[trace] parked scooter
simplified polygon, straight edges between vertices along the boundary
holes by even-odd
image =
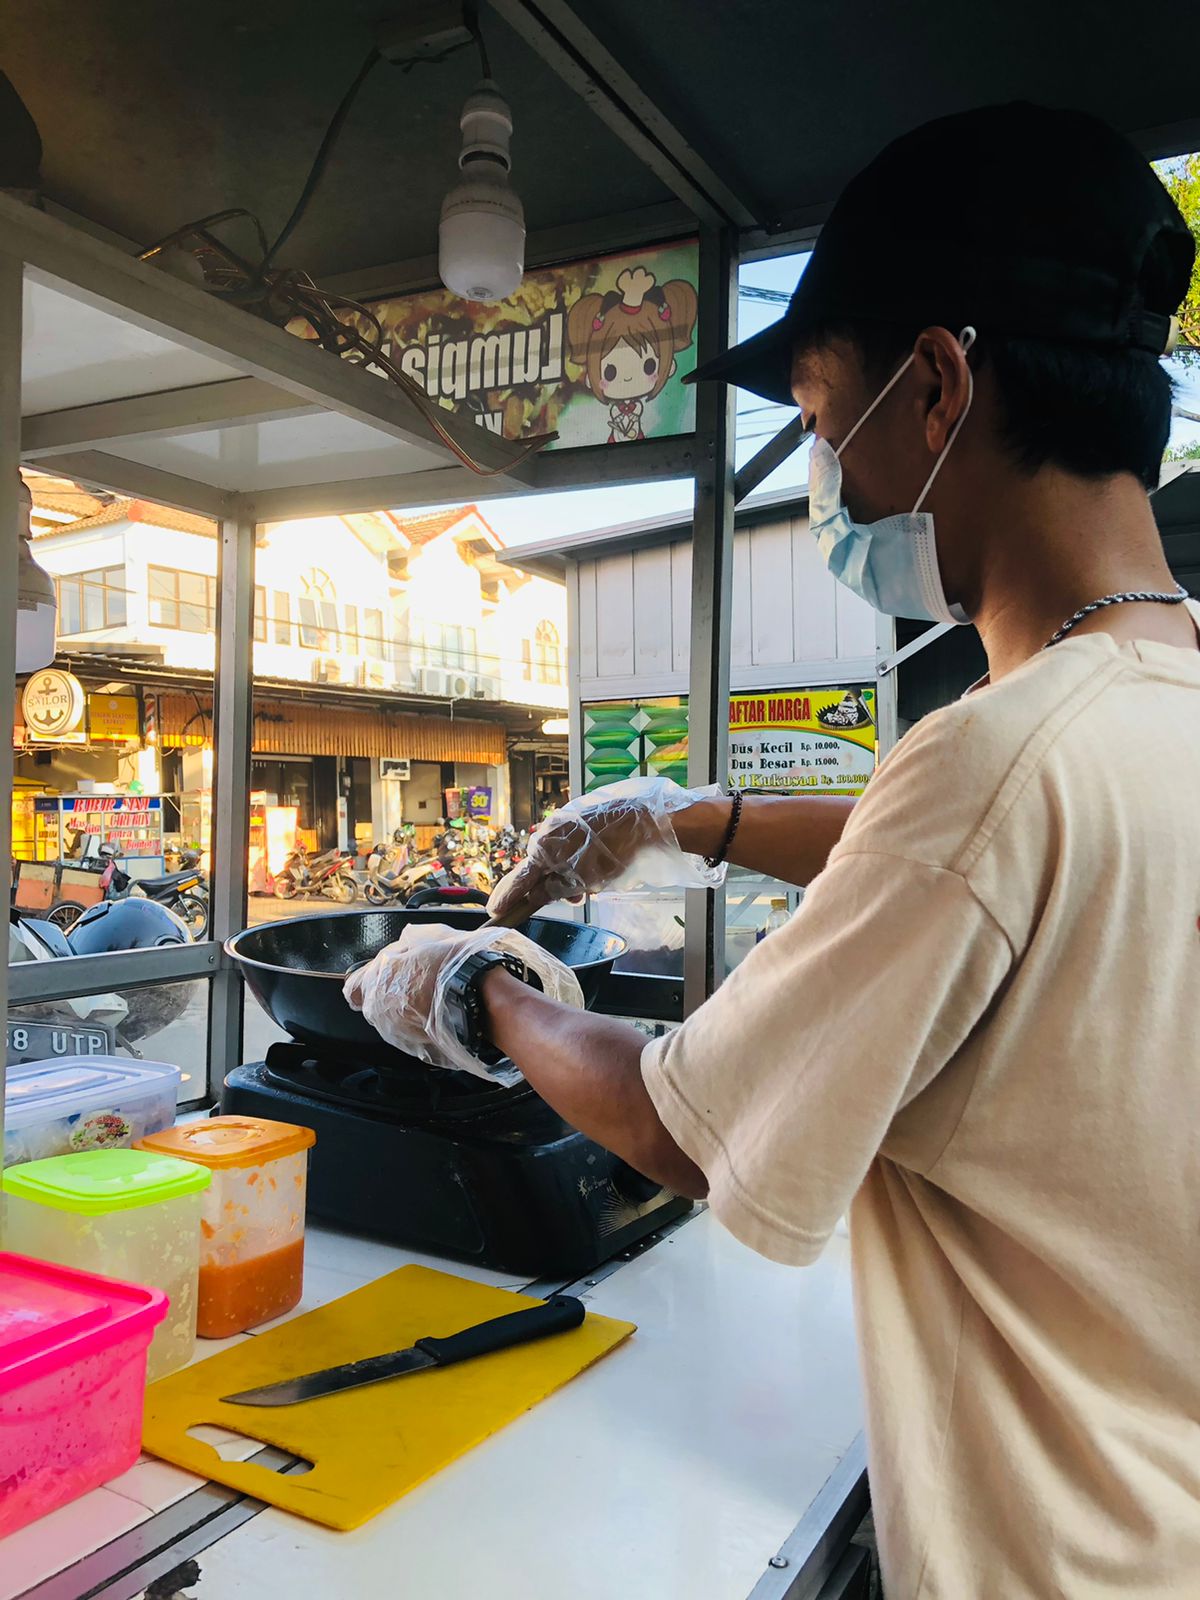
[[[412,860],[412,829],[405,825],[394,830],[390,843],[376,844],[368,857],[364,893],[370,904],[381,905],[402,898],[406,888],[406,872]]]
[[[303,844],[297,844],[274,879],[274,893],[278,898],[291,899],[300,895],[325,896],[340,903],[349,904],[358,897],[358,885],[353,872],[350,858],[335,848],[311,858]]]
[[[100,886],[106,903],[127,898],[148,899],[162,905],[182,919],[193,939],[202,939],[208,936],[210,914],[208,883],[199,867],[199,853],[191,850],[182,853],[183,869],[157,878],[135,879],[118,865],[118,846],[106,841],[87,862],[89,869],[94,862],[99,871]],[[87,908],[77,901],[60,901],[48,915],[47,920],[66,933],[81,919]]]
[[[192,938],[184,921],[166,906],[150,899],[129,897],[116,902],[102,902],[84,910],[67,935],[54,923],[10,913],[9,958],[10,963],[188,944]],[[177,1021],[189,1003],[192,988],[185,983],[155,985],[61,1001],[24,1003],[18,1009],[21,1020],[60,1023],[67,1027],[96,1022],[112,1029],[118,1045],[139,1057],[136,1043]]]

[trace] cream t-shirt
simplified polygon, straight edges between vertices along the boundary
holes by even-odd
[[[923,720],[886,759],[797,915],[755,949],[704,1008],[643,1053],[643,1079],[668,1130],[708,1176],[716,1216],[752,1249],[787,1264],[813,1261],[853,1196],[850,1232],[876,1517],[887,1600],[1168,1600],[1200,1597],[1200,652],[1094,634],[1065,641],[999,682]]]

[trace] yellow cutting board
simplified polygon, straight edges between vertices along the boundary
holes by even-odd
[[[575,1330],[479,1358],[287,1407],[254,1407],[222,1403],[219,1397],[410,1345],[423,1336],[448,1336],[476,1323],[540,1304],[537,1300],[413,1265],[147,1387],[143,1439],[146,1449],[170,1462],[335,1529],[352,1530],[534,1405],[628,1337],[635,1325],[591,1315]],[[312,1471],[288,1476],[249,1462],[223,1461],[212,1446],[189,1437],[188,1429],[203,1424],[225,1427],[313,1462]]]

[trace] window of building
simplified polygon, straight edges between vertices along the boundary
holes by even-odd
[[[255,586],[253,602],[253,639],[257,642],[266,642],[268,635],[268,626],[266,592],[263,587]]]
[[[345,649],[349,654],[363,654],[363,643],[360,633],[358,606],[354,605],[347,605],[344,609],[344,622],[343,641]]]
[[[302,592],[299,600],[300,644],[306,648],[323,650],[329,652],[336,651],[338,644],[339,626],[334,585],[328,574],[319,569],[311,569],[301,581]]]
[[[522,639],[522,676],[525,681],[532,681],[532,642],[528,639]]]
[[[373,659],[380,660],[385,659],[384,619],[382,610],[368,607],[364,613],[364,632],[361,647],[362,653]]]
[[[216,579],[212,576],[151,566],[148,570],[149,618],[151,624],[190,632],[207,633],[216,631]]]
[[[557,627],[547,619],[537,623],[534,640],[534,657],[537,681],[546,685],[561,685],[563,668],[560,636]]]
[[[477,668],[477,629],[456,625],[427,622],[424,629],[424,644],[429,664],[457,670],[472,671]]]
[[[124,625],[127,620],[126,592],[124,586],[125,573],[123,567],[109,567],[64,576],[55,580],[59,613],[57,631],[62,636]]]
[[[287,591],[274,591],[274,642],[278,645],[288,645],[292,643],[290,615],[290,599]]]

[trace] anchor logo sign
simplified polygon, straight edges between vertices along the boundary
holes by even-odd
[[[25,724],[37,738],[52,738],[76,731],[82,721],[85,707],[85,695],[81,684],[72,674],[52,669],[35,674],[27,684],[23,696],[22,707]]]

